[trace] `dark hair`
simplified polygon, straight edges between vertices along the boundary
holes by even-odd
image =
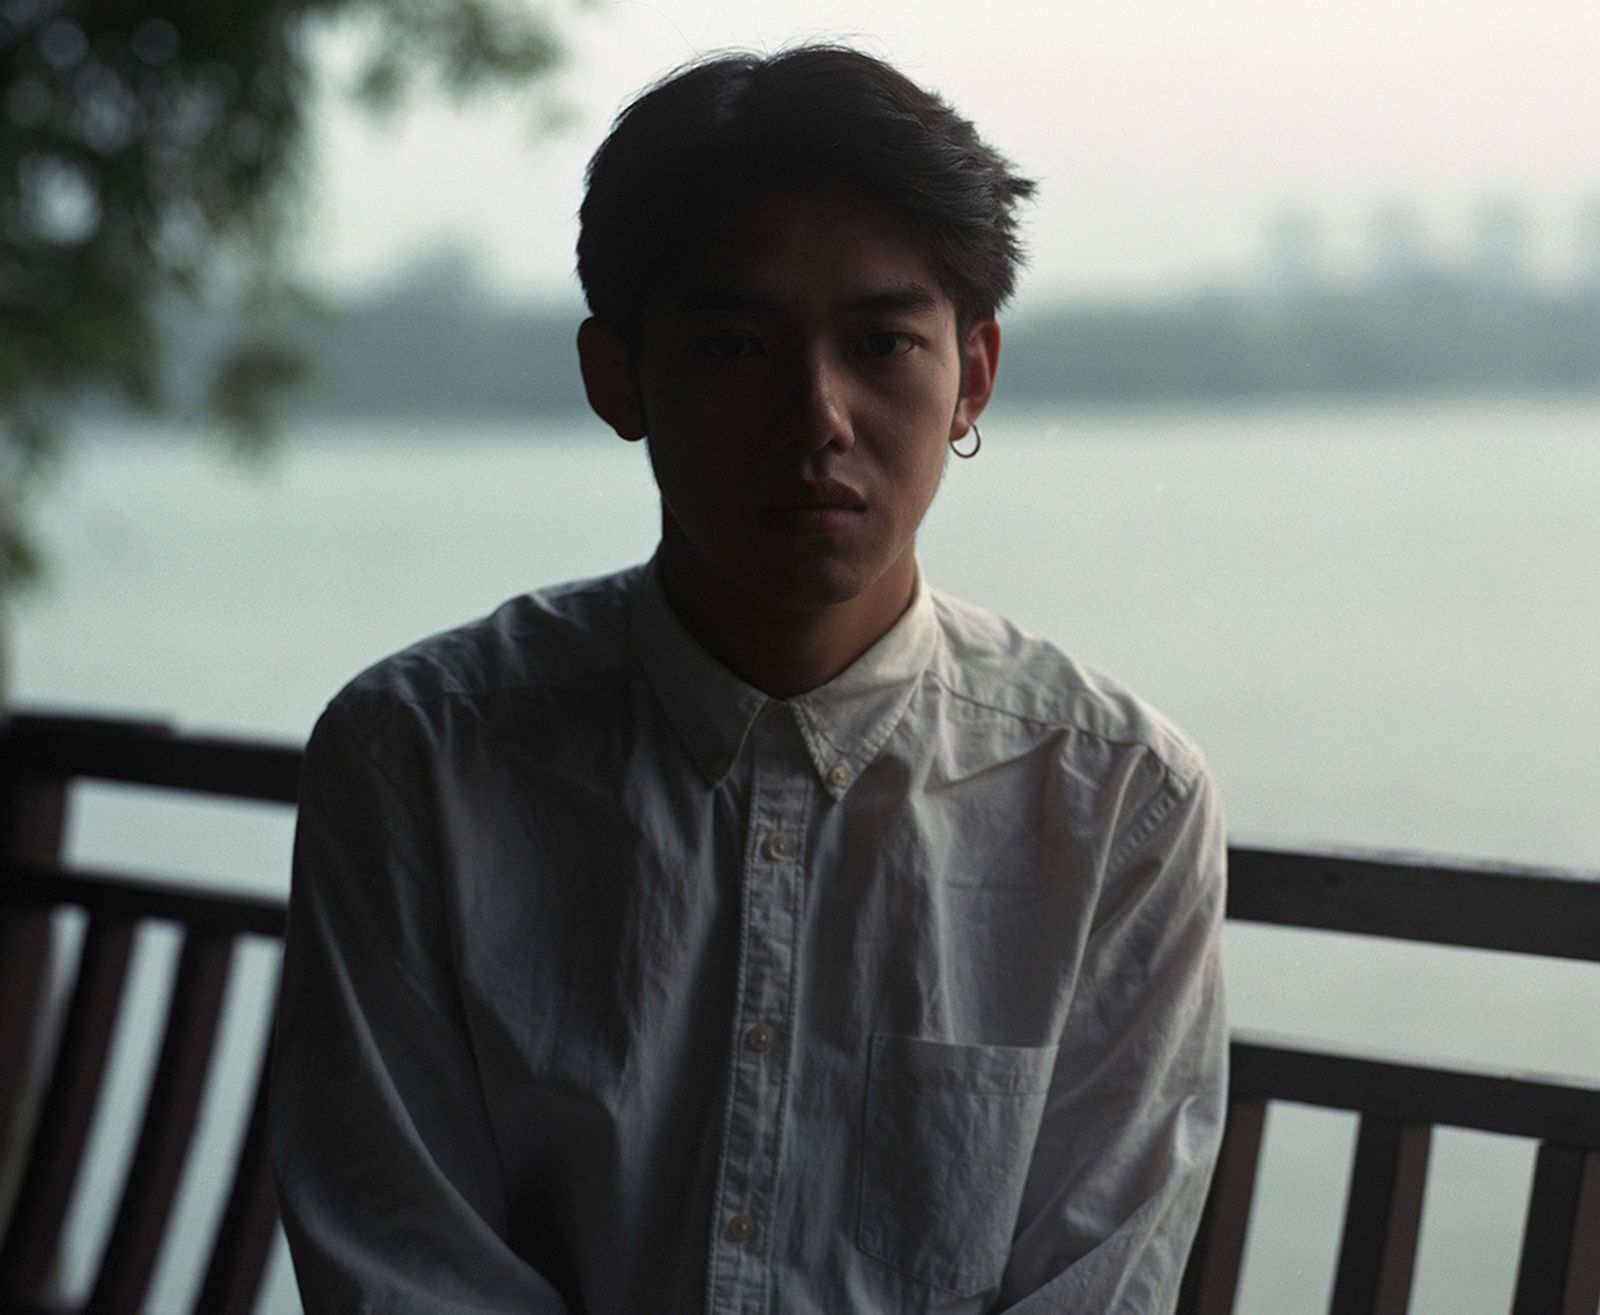
[[[951,106],[881,61],[851,48],[809,45],[764,57],[739,51],[686,65],[646,90],[621,112],[588,166],[577,250],[578,272],[592,315],[636,346],[645,311],[675,269],[697,228],[760,191],[786,186],[838,186],[897,212],[921,241],[962,326],[994,314],[1011,294],[1022,253],[1013,210],[1035,190]]]

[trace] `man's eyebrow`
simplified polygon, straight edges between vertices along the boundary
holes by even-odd
[[[912,282],[873,292],[851,299],[844,304],[843,309],[851,313],[878,312],[928,312],[938,310],[939,298],[935,292],[922,284]]]

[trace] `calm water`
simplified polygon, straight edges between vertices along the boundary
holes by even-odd
[[[953,464],[922,538],[921,560],[935,585],[1001,611],[1131,684],[1188,728],[1214,763],[1237,837],[1416,850],[1596,869],[1600,862],[1600,400],[1383,403],[1331,409],[993,413],[979,460]],[[16,702],[170,718],[187,727],[299,740],[334,689],[373,658],[538,584],[614,569],[647,556],[654,542],[655,506],[643,455],[576,417],[439,432],[399,427],[297,432],[259,475],[246,475],[197,441],[100,435],[50,492],[43,522],[56,562],[53,590],[13,616],[11,681]],[[1414,949],[1269,929],[1229,929],[1234,1019],[1240,1025],[1439,1058],[1600,1077],[1600,971],[1463,951]],[[1444,1133],[1437,1142],[1414,1311],[1465,1315],[1508,1308],[1532,1151],[1500,1138]],[[1272,1115],[1243,1310],[1276,1315],[1325,1307],[1354,1120],[1287,1108]],[[73,834],[79,856],[278,893],[286,886],[288,825],[273,813],[153,805],[130,792],[102,789],[86,800]],[[162,1007],[154,988],[134,1000],[113,1060],[116,1093],[90,1152],[88,1203],[74,1221],[69,1279],[84,1280],[120,1191],[119,1129],[135,1116]],[[205,1115],[199,1160],[180,1201],[179,1240],[163,1263],[150,1310],[179,1309],[215,1214],[215,1178],[239,1129],[221,1101]],[[225,1087],[249,1083],[248,1051],[268,1003],[270,952],[258,946],[230,1004]],[[262,1309],[295,1310],[291,1279],[279,1249]],[[153,933],[139,951],[153,983],[169,971],[172,945]]]

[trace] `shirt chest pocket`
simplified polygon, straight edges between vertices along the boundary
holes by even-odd
[[[1057,1050],[1055,1046],[1032,1048],[955,1044],[877,1033],[871,1040],[856,1240],[860,1250],[919,1280],[966,1297],[998,1284],[1006,1261]]]

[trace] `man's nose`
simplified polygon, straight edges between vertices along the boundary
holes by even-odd
[[[831,447],[846,451],[855,444],[850,418],[848,376],[844,365],[823,350],[809,352],[798,362],[786,393],[778,424],[784,444],[796,444],[811,452]]]

